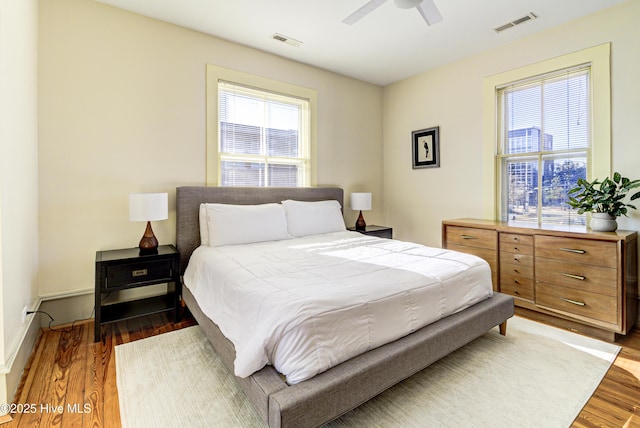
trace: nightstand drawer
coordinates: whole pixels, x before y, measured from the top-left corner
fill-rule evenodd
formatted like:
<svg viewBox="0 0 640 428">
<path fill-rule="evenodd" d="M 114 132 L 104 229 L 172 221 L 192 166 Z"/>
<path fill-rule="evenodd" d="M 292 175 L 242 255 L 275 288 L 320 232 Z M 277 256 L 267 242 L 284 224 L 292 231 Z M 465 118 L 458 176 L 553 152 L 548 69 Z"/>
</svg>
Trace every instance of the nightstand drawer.
<svg viewBox="0 0 640 428">
<path fill-rule="evenodd" d="M 367 225 L 364 230 L 359 230 L 354 227 L 348 227 L 347 230 L 352 231 L 358 232 L 365 235 L 378 237 L 383 238 L 392 239 L 393 231 L 392 227 L 372 225 Z"/>
<path fill-rule="evenodd" d="M 145 282 L 166 280 L 168 282 L 173 281 L 172 260 L 165 260 L 149 261 L 121 264 L 116 264 L 107 266 L 104 287 L 108 289 L 112 288 L 127 287 L 135 286 Z"/>
<path fill-rule="evenodd" d="M 390 228 L 388 229 L 374 231 L 368 232 L 367 231 L 366 235 L 379 237 L 381 238 L 392 239 L 392 232 Z"/>
</svg>

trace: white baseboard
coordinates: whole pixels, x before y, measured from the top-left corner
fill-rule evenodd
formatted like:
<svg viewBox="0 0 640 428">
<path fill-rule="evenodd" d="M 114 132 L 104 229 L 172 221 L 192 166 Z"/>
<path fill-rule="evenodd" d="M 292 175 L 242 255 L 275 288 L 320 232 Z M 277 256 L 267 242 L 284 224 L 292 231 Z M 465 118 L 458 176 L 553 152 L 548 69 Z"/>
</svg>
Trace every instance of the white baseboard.
<svg viewBox="0 0 640 428">
<path fill-rule="evenodd" d="M 42 328 L 46 328 L 50 325 L 52 326 L 70 323 L 74 321 L 89 319 L 94 317 L 93 306 L 94 308 L 94 291 L 93 289 L 74 292 L 57 294 L 58 295 L 48 295 L 43 297 L 40 310 L 53 318 L 53 321 L 46 315 L 42 313 L 37 314 Z"/>
<path fill-rule="evenodd" d="M 1 383 L 4 391 L 0 391 L 1 402 L 12 402 L 20 382 L 23 373 L 38 337 L 40 326 L 34 316 L 29 316 L 26 322 L 24 323 L 18 339 L 14 344 L 7 355 L 5 364 L 0 365 L 0 371 Z M 41 304 L 42 300 L 38 299 L 33 310 L 38 310 Z"/>
</svg>

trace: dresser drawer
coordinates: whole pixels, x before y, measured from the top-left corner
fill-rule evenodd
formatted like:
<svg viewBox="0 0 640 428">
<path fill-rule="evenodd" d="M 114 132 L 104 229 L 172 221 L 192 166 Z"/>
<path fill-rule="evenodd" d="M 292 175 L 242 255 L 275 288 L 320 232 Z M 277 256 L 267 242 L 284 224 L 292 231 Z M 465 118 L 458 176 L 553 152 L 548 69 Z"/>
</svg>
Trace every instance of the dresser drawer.
<svg viewBox="0 0 640 428">
<path fill-rule="evenodd" d="M 497 232 L 493 230 L 471 228 L 456 226 L 446 226 L 446 235 L 447 247 L 450 248 L 450 244 L 488 249 L 497 250 Z"/>
<path fill-rule="evenodd" d="M 505 263 L 517 265 L 524 267 L 529 267 L 532 269 L 534 264 L 534 257 L 531 255 L 504 252 L 500 251 L 500 262 L 501 264 Z M 532 271 L 530 276 L 533 276 L 533 269 Z"/>
<path fill-rule="evenodd" d="M 500 282 L 500 291 L 507 294 L 533 301 L 534 297 L 534 279 L 507 273 L 503 274 L 501 271 Z"/>
<path fill-rule="evenodd" d="M 561 285 L 567 287 L 613 296 L 617 296 L 617 270 L 596 266 L 582 265 L 564 261 L 538 258 L 536 262 L 535 270 L 537 282 Z"/>
<path fill-rule="evenodd" d="M 172 261 L 168 259 L 166 260 L 161 260 L 109 265 L 106 267 L 106 271 L 104 287 L 109 289 L 114 288 L 135 286 L 141 283 L 166 280 L 168 282 L 173 282 Z"/>
<path fill-rule="evenodd" d="M 536 257 L 542 257 L 552 259 L 568 261 L 589 265 L 606 267 L 616 269 L 619 265 L 617 258 L 617 246 L 614 242 L 569 238 L 556 237 L 540 235 L 535 237 L 535 251 Z"/>
<path fill-rule="evenodd" d="M 532 235 L 528 235 L 508 233 L 500 233 L 500 243 L 518 245 L 533 246 L 534 240 Z"/>
<path fill-rule="evenodd" d="M 527 245 L 510 243 L 500 242 L 500 249 L 501 253 L 504 252 L 527 255 L 532 256 L 534 251 L 533 250 L 533 246 Z"/>
<path fill-rule="evenodd" d="M 534 277 L 534 268 L 532 264 L 520 264 L 503 261 L 503 256 L 501 253 L 501 258 L 500 269 L 501 277 L 505 275 L 513 275 L 521 277 L 533 279 Z"/>
<path fill-rule="evenodd" d="M 563 287 L 555 285 L 551 286 L 545 284 L 537 283 L 535 299 L 536 304 L 543 307 L 559 310 L 573 314 L 578 315 L 613 324 L 618 324 L 617 316 L 618 312 L 615 297 L 602 295 L 572 288 Z"/>
</svg>

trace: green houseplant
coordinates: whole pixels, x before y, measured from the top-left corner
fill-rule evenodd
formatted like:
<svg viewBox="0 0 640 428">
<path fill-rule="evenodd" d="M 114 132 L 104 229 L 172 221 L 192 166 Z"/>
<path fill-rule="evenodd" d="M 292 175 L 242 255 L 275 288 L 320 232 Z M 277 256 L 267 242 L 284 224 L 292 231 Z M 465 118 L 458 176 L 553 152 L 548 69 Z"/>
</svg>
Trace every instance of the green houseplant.
<svg viewBox="0 0 640 428">
<path fill-rule="evenodd" d="M 593 230 L 604 231 L 614 231 L 617 227 L 616 217 L 623 215 L 626 216 L 629 209 L 635 209 L 637 208 L 624 200 L 632 189 L 640 187 L 640 179 L 636 180 L 631 180 L 625 177 L 622 177 L 620 173 L 615 172 L 612 180 L 608 177 L 601 181 L 596 179 L 591 182 L 581 178 L 577 182 L 577 186 L 568 191 L 569 199 L 568 204 L 573 208 L 578 210 L 578 214 L 589 212 L 593 213 L 591 225 Z M 629 201 L 640 198 L 640 190 L 630 196 Z"/>
</svg>

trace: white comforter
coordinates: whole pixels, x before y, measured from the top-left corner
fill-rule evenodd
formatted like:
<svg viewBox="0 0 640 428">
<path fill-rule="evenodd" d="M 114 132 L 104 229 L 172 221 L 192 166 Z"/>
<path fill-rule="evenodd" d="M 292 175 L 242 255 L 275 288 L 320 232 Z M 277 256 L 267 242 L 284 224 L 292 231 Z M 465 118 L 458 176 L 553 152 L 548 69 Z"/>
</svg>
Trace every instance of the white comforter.
<svg viewBox="0 0 640 428">
<path fill-rule="evenodd" d="M 273 242 L 217 247 L 200 247 L 194 251 L 184 276 L 184 282 L 197 300 L 202 310 L 234 344 L 236 352 L 235 375 L 245 377 L 271 363 L 292 384 L 308 379 L 350 358 L 406 335 L 441 318 L 462 310 L 492 295 L 490 268 L 484 260 L 471 255 L 399 241 L 366 236 L 353 232 L 338 232 Z"/>
</svg>

